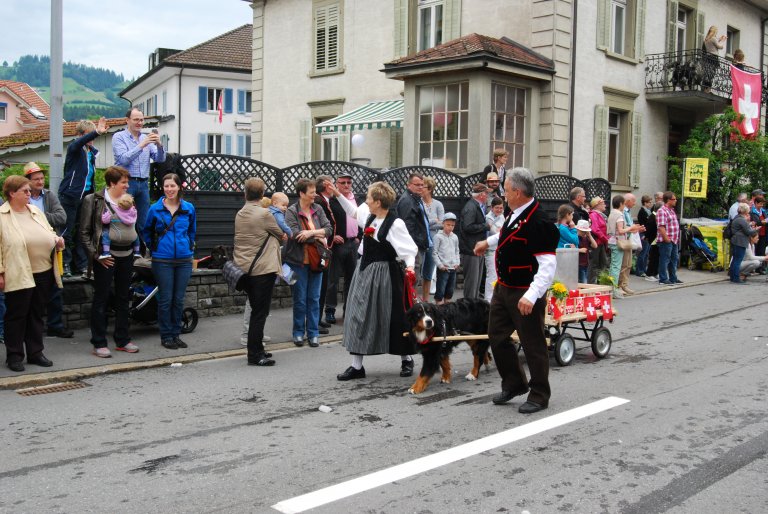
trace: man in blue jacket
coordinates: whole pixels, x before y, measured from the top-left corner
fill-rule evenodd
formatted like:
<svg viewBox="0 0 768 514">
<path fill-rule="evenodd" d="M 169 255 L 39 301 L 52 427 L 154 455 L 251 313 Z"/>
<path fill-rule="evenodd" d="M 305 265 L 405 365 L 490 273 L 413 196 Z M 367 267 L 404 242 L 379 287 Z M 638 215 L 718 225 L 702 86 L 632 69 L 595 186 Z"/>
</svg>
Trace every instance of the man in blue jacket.
<svg viewBox="0 0 768 514">
<path fill-rule="evenodd" d="M 80 217 L 80 207 L 82 199 L 87 195 L 94 192 L 95 159 L 99 151 L 93 145 L 93 141 L 100 135 L 107 131 L 107 124 L 105 118 L 101 117 L 96 124 L 89 120 L 81 120 L 76 127 L 77 138 L 68 145 L 64 165 L 64 176 L 59 186 L 58 195 L 61 205 L 66 213 L 66 226 L 63 234 L 66 244 L 63 256 L 64 266 L 64 276 L 69 276 L 73 273 L 81 273 L 87 270 L 87 254 L 82 246 L 77 243 L 77 224 Z"/>
</svg>

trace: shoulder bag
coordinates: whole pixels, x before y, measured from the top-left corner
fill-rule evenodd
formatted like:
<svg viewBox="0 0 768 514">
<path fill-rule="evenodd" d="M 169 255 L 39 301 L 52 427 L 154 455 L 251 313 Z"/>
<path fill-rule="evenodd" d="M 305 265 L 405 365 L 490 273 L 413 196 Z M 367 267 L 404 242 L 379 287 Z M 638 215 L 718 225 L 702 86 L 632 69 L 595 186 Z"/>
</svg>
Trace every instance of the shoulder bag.
<svg viewBox="0 0 768 514">
<path fill-rule="evenodd" d="M 270 237 L 274 237 L 269 233 L 267 237 L 254 258 L 247 273 L 243 272 L 232 260 L 227 260 L 222 267 L 222 275 L 230 290 L 243 291 L 246 285 L 246 277 L 250 275 L 256 263 L 262 254 Z"/>
<path fill-rule="evenodd" d="M 325 243 L 324 239 L 320 240 L 314 239 L 316 240 L 304 242 L 304 247 L 308 262 L 308 266 L 312 272 L 322 272 L 329 268 L 332 253 Z M 306 230 L 310 230 L 307 221 L 300 216 L 301 222 L 303 223 Z"/>
</svg>

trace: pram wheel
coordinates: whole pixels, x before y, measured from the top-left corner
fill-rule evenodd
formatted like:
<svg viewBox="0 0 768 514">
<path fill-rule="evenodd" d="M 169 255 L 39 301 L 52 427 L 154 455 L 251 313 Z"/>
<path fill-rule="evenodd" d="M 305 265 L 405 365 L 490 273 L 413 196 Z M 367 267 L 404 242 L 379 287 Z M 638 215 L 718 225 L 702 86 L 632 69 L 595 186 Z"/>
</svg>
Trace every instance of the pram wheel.
<svg viewBox="0 0 768 514">
<path fill-rule="evenodd" d="M 184 308 L 182 315 L 182 320 L 181 333 L 185 334 L 190 333 L 195 330 L 198 323 L 198 312 L 193 308 Z"/>
</svg>

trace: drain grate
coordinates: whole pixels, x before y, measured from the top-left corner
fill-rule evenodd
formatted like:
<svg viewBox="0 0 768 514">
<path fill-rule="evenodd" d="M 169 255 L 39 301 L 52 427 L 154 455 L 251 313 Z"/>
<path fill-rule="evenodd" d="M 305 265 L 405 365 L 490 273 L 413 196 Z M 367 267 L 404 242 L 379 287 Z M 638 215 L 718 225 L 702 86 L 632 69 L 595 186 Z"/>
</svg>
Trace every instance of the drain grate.
<svg viewBox="0 0 768 514">
<path fill-rule="evenodd" d="M 85 388 L 88 384 L 81 382 L 67 382 L 63 383 L 59 383 L 15 390 L 19 395 L 26 396 L 32 396 L 53 393 Z"/>
</svg>

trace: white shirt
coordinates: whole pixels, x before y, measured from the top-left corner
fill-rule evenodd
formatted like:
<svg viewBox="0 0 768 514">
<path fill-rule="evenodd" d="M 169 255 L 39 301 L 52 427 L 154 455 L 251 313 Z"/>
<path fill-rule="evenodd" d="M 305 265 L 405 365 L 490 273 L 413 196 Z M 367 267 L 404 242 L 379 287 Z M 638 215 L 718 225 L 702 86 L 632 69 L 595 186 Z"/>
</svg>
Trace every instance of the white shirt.
<svg viewBox="0 0 768 514">
<path fill-rule="evenodd" d="M 553 282 L 557 265 L 556 255 L 552 254 L 536 255 L 537 262 L 539 266 L 531 284 L 522 297 L 533 303 L 545 294 Z M 506 225 L 510 226 L 520 215 L 524 211 L 534 202 L 533 197 L 530 201 L 512 211 L 509 216 Z M 486 240 L 489 246 L 498 246 L 500 233 L 491 236 Z"/>
</svg>

